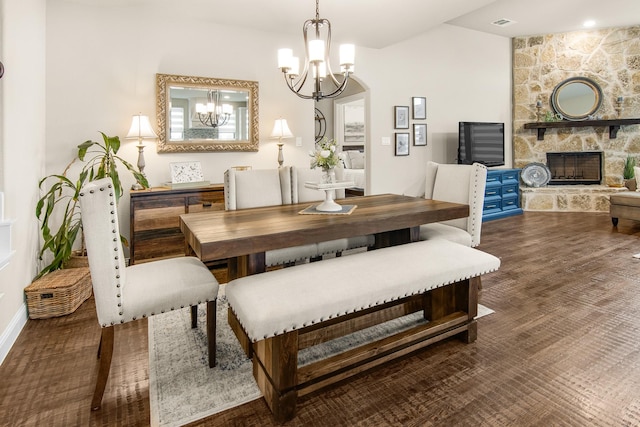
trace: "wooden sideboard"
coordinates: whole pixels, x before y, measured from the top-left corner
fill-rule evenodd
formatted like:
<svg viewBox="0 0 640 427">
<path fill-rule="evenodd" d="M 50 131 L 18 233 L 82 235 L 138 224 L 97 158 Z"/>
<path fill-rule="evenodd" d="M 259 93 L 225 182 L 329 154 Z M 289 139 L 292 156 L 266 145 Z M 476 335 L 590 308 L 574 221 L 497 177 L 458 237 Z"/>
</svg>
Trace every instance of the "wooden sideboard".
<svg viewBox="0 0 640 427">
<path fill-rule="evenodd" d="M 208 210 L 225 210 L 223 184 L 214 184 L 205 187 L 177 189 L 171 189 L 164 187 L 160 187 L 143 190 L 131 190 L 130 195 L 130 239 L 129 244 L 131 264 L 163 258 L 185 255 L 185 239 L 180 229 L 179 214 L 198 212 Z M 210 265 L 212 269 L 217 266 Z"/>
</svg>

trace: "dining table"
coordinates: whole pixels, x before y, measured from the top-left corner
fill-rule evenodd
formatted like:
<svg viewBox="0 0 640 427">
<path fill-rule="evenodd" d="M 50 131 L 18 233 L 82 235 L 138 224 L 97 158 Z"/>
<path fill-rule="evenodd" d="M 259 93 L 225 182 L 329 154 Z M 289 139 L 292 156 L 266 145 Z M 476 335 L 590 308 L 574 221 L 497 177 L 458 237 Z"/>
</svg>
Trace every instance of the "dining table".
<svg viewBox="0 0 640 427">
<path fill-rule="evenodd" d="M 227 211 L 215 211 L 180 214 L 180 228 L 185 237 L 185 254 L 196 256 L 205 263 L 226 260 L 228 264 L 228 279 L 265 272 L 265 251 L 344 238 L 366 235 L 375 235 L 375 243 L 373 249 L 412 242 L 419 240 L 419 226 L 424 224 L 466 217 L 470 214 L 468 205 L 397 194 L 381 194 L 345 198 L 338 201 L 349 213 L 327 213 L 317 212 L 305 214 L 314 203 L 291 204 Z"/>
</svg>

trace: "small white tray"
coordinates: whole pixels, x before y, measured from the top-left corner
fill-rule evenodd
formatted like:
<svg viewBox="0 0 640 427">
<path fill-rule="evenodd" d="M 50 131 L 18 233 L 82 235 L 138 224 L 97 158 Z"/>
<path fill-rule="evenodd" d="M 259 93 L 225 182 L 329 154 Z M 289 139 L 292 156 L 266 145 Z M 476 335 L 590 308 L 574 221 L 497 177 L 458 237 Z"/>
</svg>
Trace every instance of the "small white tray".
<svg viewBox="0 0 640 427">
<path fill-rule="evenodd" d="M 305 187 L 307 188 L 319 190 L 331 190 L 347 188 L 355 186 L 355 182 L 351 181 L 346 181 L 331 183 L 322 183 L 307 181 L 305 181 Z"/>
</svg>

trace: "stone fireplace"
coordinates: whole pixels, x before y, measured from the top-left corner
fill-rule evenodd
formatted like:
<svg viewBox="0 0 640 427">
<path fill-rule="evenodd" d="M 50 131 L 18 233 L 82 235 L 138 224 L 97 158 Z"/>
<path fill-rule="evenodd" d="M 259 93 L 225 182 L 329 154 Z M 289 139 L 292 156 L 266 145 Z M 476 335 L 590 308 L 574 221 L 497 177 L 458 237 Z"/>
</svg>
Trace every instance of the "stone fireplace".
<svg viewBox="0 0 640 427">
<path fill-rule="evenodd" d="M 597 151 L 595 152 L 547 152 L 546 154 L 548 167 L 551 172 L 551 177 L 549 185 L 567 185 L 584 184 L 588 185 L 601 184 L 602 180 L 602 152 Z"/>
<path fill-rule="evenodd" d="M 543 139 L 538 139 L 537 129 L 524 129 L 525 124 L 539 121 L 540 114 L 554 113 L 551 98 L 555 86 L 569 78 L 581 76 L 593 79 L 602 89 L 602 104 L 595 117 L 601 119 L 623 119 L 640 117 L 640 53 L 638 41 L 640 27 L 635 26 L 513 38 L 512 42 L 513 52 L 513 167 L 522 168 L 532 162 L 546 163 L 555 177 L 549 186 L 537 188 L 521 185 L 521 207 L 526 211 L 552 211 L 609 212 L 609 195 L 626 190 L 622 174 L 626 158 L 630 155 L 640 160 L 640 125 L 623 126 L 614 138 L 606 126 L 589 126 L 548 128 Z M 568 158 L 549 160 L 546 153 L 590 153 L 597 152 L 601 166 L 587 169 L 572 167 L 574 159 Z M 568 170 L 556 172 L 555 162 L 566 164 L 569 159 Z M 620 110 L 616 110 L 617 98 L 624 99 Z M 600 177 L 591 173 L 600 172 Z"/>
</svg>

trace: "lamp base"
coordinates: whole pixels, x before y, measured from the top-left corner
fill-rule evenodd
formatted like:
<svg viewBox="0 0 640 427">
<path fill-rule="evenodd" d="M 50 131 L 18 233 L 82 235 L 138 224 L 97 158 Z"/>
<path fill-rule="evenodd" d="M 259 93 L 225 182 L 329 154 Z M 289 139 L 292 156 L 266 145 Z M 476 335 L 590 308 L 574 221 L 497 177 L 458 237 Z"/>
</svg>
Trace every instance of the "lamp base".
<svg viewBox="0 0 640 427">
<path fill-rule="evenodd" d="M 280 169 L 283 165 L 284 160 L 283 153 L 283 144 L 284 143 L 280 142 L 278 144 L 277 142 L 278 148 L 278 161 L 279 167 Z"/>
</svg>

